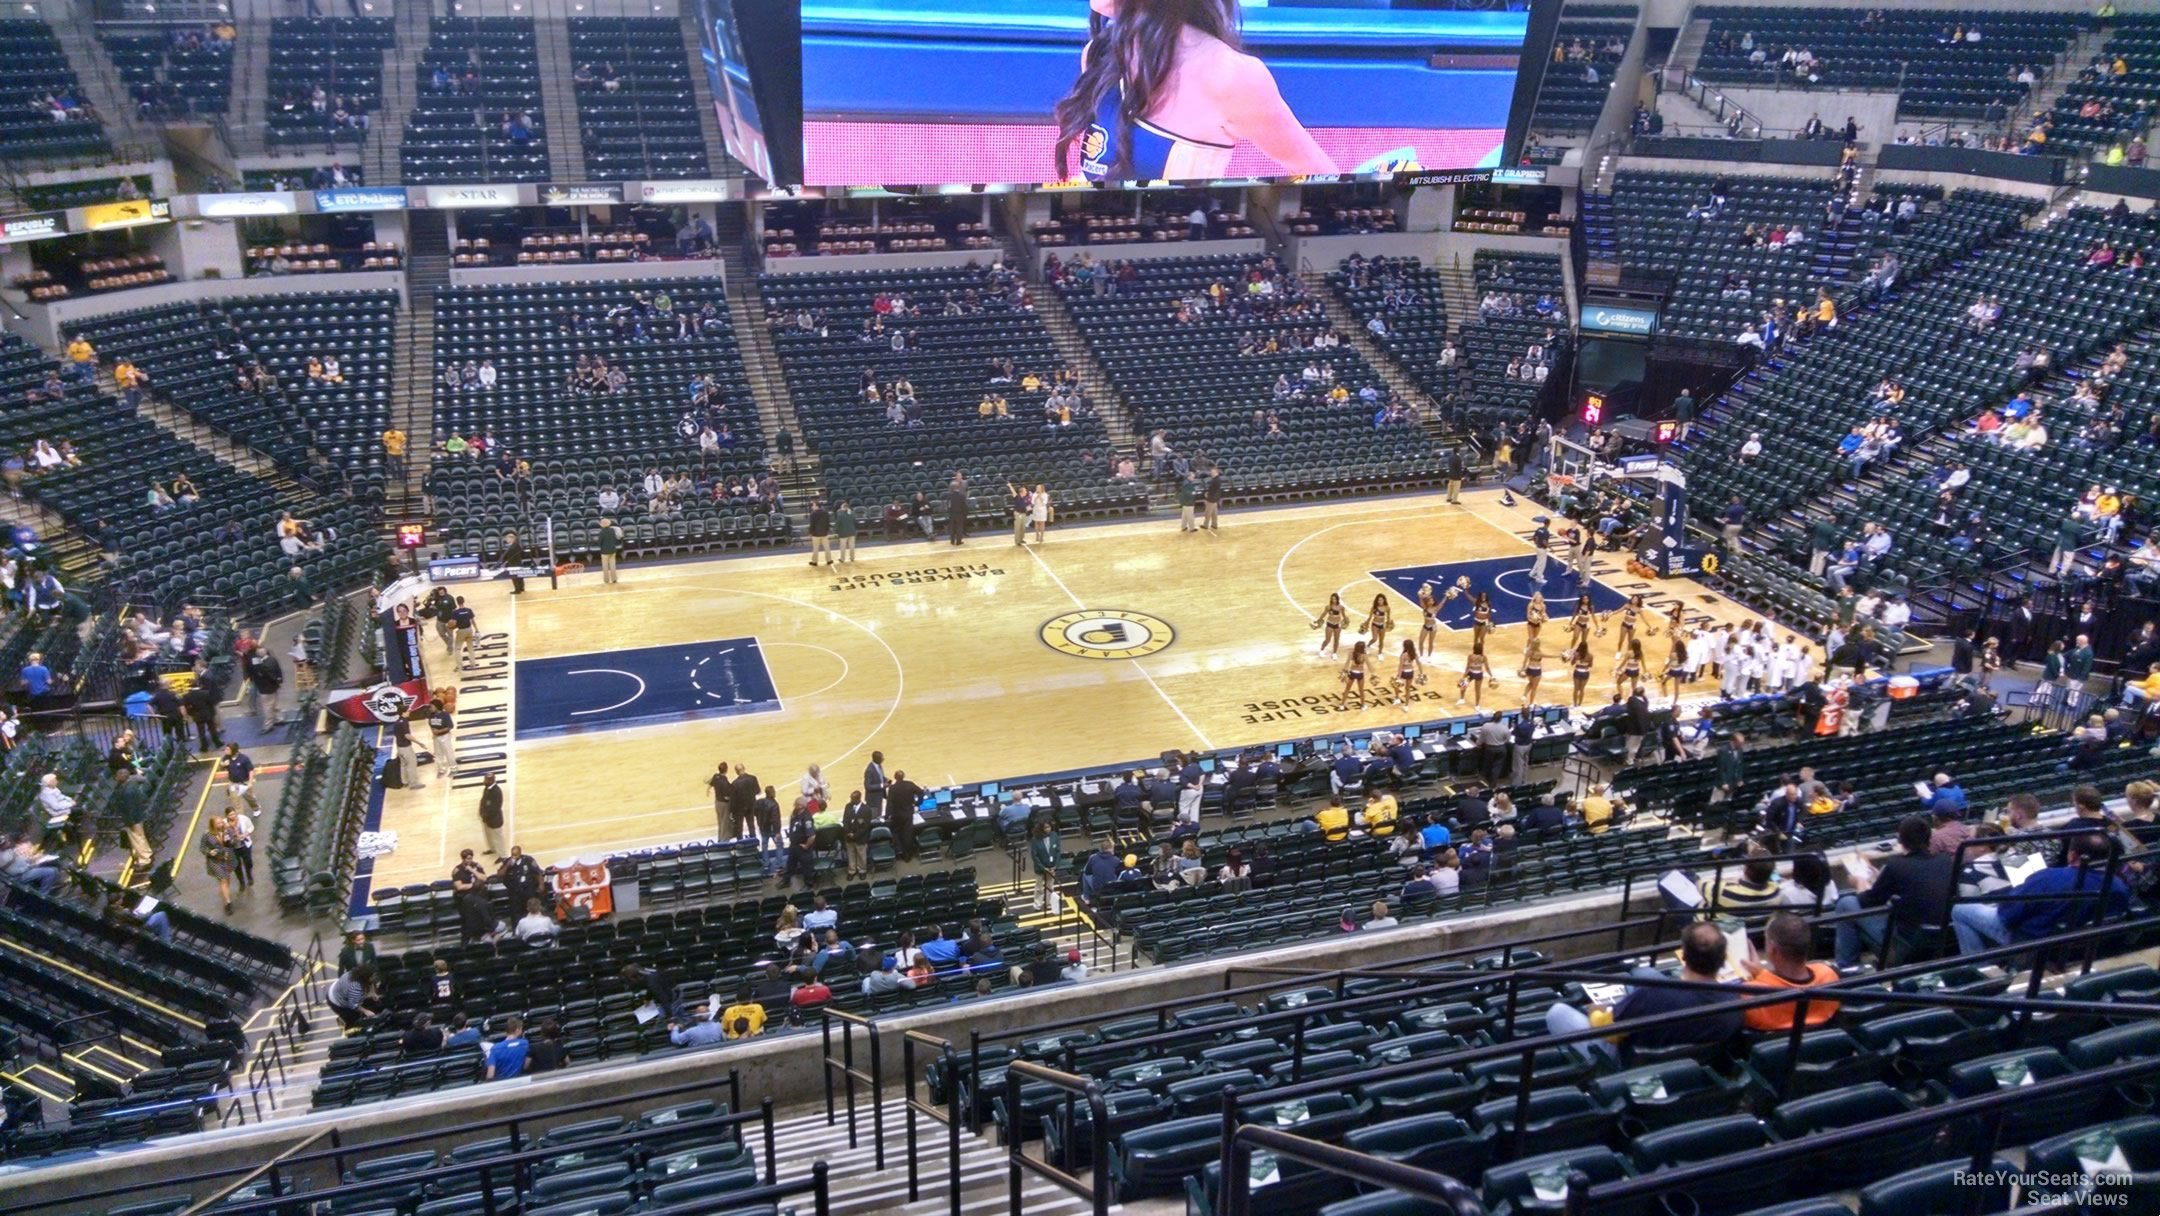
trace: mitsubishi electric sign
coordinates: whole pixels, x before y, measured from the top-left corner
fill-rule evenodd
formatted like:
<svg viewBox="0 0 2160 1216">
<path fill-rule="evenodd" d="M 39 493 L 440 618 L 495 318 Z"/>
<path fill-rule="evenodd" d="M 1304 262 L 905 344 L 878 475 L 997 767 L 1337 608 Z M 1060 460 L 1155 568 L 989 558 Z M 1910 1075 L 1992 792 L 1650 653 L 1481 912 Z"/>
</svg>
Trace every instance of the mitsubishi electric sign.
<svg viewBox="0 0 2160 1216">
<path fill-rule="evenodd" d="M 1586 304 L 1581 308 L 1579 324 L 1581 331 L 1643 337 L 1652 336 L 1656 327 L 1656 311 L 1648 309 Z"/>
</svg>

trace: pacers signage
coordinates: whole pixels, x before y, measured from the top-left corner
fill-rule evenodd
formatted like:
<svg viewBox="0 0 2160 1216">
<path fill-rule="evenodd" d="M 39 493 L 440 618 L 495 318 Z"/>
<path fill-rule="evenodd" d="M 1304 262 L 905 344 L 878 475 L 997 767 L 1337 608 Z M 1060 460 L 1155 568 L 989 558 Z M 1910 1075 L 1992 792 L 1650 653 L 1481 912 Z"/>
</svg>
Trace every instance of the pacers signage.
<svg viewBox="0 0 2160 1216">
<path fill-rule="evenodd" d="M 1090 610 L 1064 614 L 1045 623 L 1040 630 L 1041 640 L 1053 649 L 1077 657 L 1101 660 L 1135 659 L 1156 653 L 1170 646 L 1175 639 L 1173 628 L 1160 619 L 1146 614 L 1120 610 Z"/>
</svg>

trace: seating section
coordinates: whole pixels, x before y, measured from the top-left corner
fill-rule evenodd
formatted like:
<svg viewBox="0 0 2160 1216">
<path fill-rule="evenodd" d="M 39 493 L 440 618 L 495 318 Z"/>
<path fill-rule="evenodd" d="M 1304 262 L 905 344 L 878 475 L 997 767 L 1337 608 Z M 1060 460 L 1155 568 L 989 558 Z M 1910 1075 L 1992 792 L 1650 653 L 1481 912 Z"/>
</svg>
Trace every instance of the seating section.
<svg viewBox="0 0 2160 1216">
<path fill-rule="evenodd" d="M 120 26 L 100 27 L 97 33 L 140 115 L 151 118 L 221 115 L 228 111 L 231 90 L 234 44 L 232 25 L 175 24 L 147 26 L 133 22 Z"/>
<path fill-rule="evenodd" d="M 130 360 L 149 375 L 155 392 L 217 430 L 263 450 L 289 468 L 325 485 L 347 484 L 362 501 L 381 502 L 386 480 L 379 437 L 390 424 L 397 294 L 387 291 L 231 298 L 214 304 L 175 304 L 111 315 L 70 330 L 84 334 L 108 360 Z M 267 368 L 276 377 L 273 390 L 240 387 L 236 368 L 252 363 Z M 331 359 L 337 361 L 337 380 L 326 377 Z"/>
<path fill-rule="evenodd" d="M 2082 11 L 2055 11 L 1761 8 L 1717 4 L 1696 9 L 1693 17 L 1712 22 L 1696 71 L 1701 78 L 1718 83 L 1764 86 L 1795 81 L 1796 72 L 1782 60 L 1789 49 L 1811 52 L 1820 88 L 1898 91 L 1900 118 L 1982 119 L 1991 105 L 2014 107 L 2030 90 L 2015 79 L 2021 68 L 2051 65 L 2091 21 Z"/>
<path fill-rule="evenodd" d="M 394 23 L 390 17 L 278 17 L 271 23 L 266 140 L 272 147 L 311 144 L 357 143 L 364 139 L 383 100 L 383 57 L 395 44 Z"/>
<path fill-rule="evenodd" d="M 1715 428 L 1699 429 L 1685 461 L 1695 492 L 1703 501 L 1720 502 L 1737 495 L 1757 522 L 1778 519 L 1815 494 L 1849 479 L 1852 471 L 1836 446 L 1853 427 L 1894 414 L 1907 446 L 1977 416 L 1985 405 L 2002 402 L 2020 378 L 2011 365 L 2020 352 L 2046 348 L 2058 367 L 2073 363 L 2150 323 L 2160 288 L 2140 277 L 2086 265 L 2089 251 L 2102 241 L 2134 245 L 2137 225 L 2082 208 L 2043 228 L 2022 230 L 1904 290 L 1898 299 L 1872 311 L 1850 314 L 1838 327 L 1787 353 L 1776 374 L 1754 373 L 1714 406 Z M 1887 494 L 1859 504 L 1893 532 L 1895 564 L 1916 586 L 1937 586 L 1948 572 L 1941 562 L 1987 563 L 2005 556 L 2000 538 L 1954 554 L 1926 541 L 1932 509 Z M 1975 328 L 1968 310 L 1982 296 L 2001 300 L 2002 318 L 1983 331 Z M 1734 459 L 1740 445 L 1759 433 L 1764 452 L 1755 460 Z M 1903 391 L 1902 401 L 1892 406 L 1878 389 L 1887 380 Z M 2016 487 L 1996 486 L 1985 492 L 2031 493 Z"/>
<path fill-rule="evenodd" d="M 997 249 L 999 242 L 982 223 L 980 213 L 957 208 L 921 211 L 876 222 L 830 215 L 820 205 L 803 203 L 767 203 L 761 225 L 766 260 L 820 255 L 918 252 L 951 249 Z"/>
<path fill-rule="evenodd" d="M 550 179 L 536 36 L 531 19 L 510 17 L 432 18 L 430 42 L 415 69 L 415 108 L 408 117 L 401 147 L 402 183 L 409 185 L 486 181 L 538 182 Z"/>
<path fill-rule="evenodd" d="M 2070 81 L 2047 112 L 2036 120 L 2045 133 L 2044 150 L 2052 155 L 2085 155 L 2101 151 L 2147 131 L 2151 106 L 2160 99 L 2160 21 L 2155 14 L 2119 14 L 2111 23 L 2110 36 L 2099 54 Z M 2113 70 L 2118 61 L 2124 67 L 2120 75 Z"/>
<path fill-rule="evenodd" d="M 1586 135 L 1594 128 L 1607 99 L 1614 73 L 1627 51 L 1639 13 L 1635 4 L 1571 4 L 1564 9 L 1556 29 L 1553 57 L 1547 65 L 1531 120 L 1532 130 L 1562 137 Z"/>
<path fill-rule="evenodd" d="M 358 730 L 337 730 L 329 738 L 327 750 L 310 737 L 294 745 L 266 851 L 270 876 L 281 904 L 288 909 L 304 909 L 318 916 L 339 918 L 348 906 L 358 860 L 356 846 L 367 814 L 377 753 Z M 352 622 L 330 623 L 328 629 L 352 628 Z"/>
<path fill-rule="evenodd" d="M 553 516 L 558 554 L 595 555 L 600 517 L 614 517 L 626 530 L 626 554 L 678 554 L 781 543 L 790 535 L 786 518 L 775 507 L 769 485 L 755 500 L 747 493 L 765 468 L 765 442 L 718 276 L 676 279 L 448 289 L 436 296 L 435 456 L 428 480 L 452 551 L 493 554 L 508 530 L 531 535 L 530 521 L 542 514 Z M 620 393 L 587 393 L 573 388 L 573 377 L 592 359 L 626 374 Z M 497 370 L 496 387 L 448 387 L 444 373 L 476 367 L 485 360 Z M 699 457 L 698 424 L 708 419 L 729 436 L 710 457 Z M 649 473 L 682 484 L 664 495 L 648 494 L 642 484 Z M 504 458 L 530 463 L 530 479 L 497 475 Z M 710 383 L 709 410 L 693 406 L 691 384 L 700 377 Z M 441 454 L 454 435 L 461 446 L 478 437 L 485 453 Z M 620 494 L 620 506 L 603 510 L 598 497 L 604 489 Z"/>
<path fill-rule="evenodd" d="M 586 173 L 591 180 L 707 178 L 710 174 L 681 22 L 672 18 L 572 17 L 568 26 Z"/>
<path fill-rule="evenodd" d="M 2066 735 L 2036 732 L 2026 725 L 1980 719 L 1940 717 L 1905 728 L 1858 737 L 1820 737 L 1747 749 L 1748 781 L 1723 804 L 1737 826 L 1752 827 L 1755 807 L 1774 792 L 1785 775 L 1812 765 L 1818 778 L 1834 786 L 1850 780 L 1855 788 L 1854 809 L 1810 818 L 1805 828 L 1809 847 L 1831 848 L 1889 838 L 1915 805 L 1910 796 L 1913 773 L 1932 770 L 1955 774 L 1973 806 L 1995 806 L 2012 793 L 2030 792 L 2046 801 L 2066 801 L 2073 786 L 2089 782 L 2108 789 L 2139 776 L 2139 755 L 2110 752 L 2102 764 L 2068 767 L 2076 749 Z M 1714 755 L 1700 759 L 1632 767 L 1617 776 L 1615 787 L 1630 791 L 1637 806 L 1673 812 L 1684 821 L 1706 823 L 1716 779 Z M 1747 731 L 1743 717 L 1776 717 L 1784 697 L 1732 704 L 1720 731 Z"/>
<path fill-rule="evenodd" d="M 693 1009 L 713 994 L 729 1004 L 743 989 L 768 1010 L 767 1034 L 796 1024 L 789 985 L 767 962 L 809 965 L 810 955 L 776 945 L 774 927 L 791 897 L 769 895 L 735 902 L 615 917 L 604 923 L 566 926 L 552 946 L 526 948 L 513 941 L 414 950 L 379 957 L 387 1016 L 368 1031 L 334 1046 L 313 1100 L 318 1109 L 476 1081 L 452 1056 L 405 1057 L 400 1046 L 403 1030 L 413 1014 L 429 1013 L 439 1026 L 462 1014 L 492 1038 L 512 1014 L 534 1027 L 552 1019 L 560 1024 L 570 1063 L 619 1059 L 671 1048 L 665 1020 L 639 1021 L 634 1010 L 648 998 L 622 981 L 622 969 L 633 964 L 655 968 L 675 983 L 675 1000 Z M 864 1014 L 946 1002 L 973 995 L 980 978 L 1002 989 L 1012 967 L 1026 968 L 1049 953 L 1036 930 L 1022 928 L 999 900 L 980 898 L 972 867 L 822 891 L 838 918 L 835 928 L 845 942 L 888 943 L 937 925 L 957 942 L 965 925 L 981 918 L 998 955 L 975 966 L 957 962 L 936 980 L 874 998 L 863 993 L 861 961 L 853 952 L 820 963 L 817 978 L 832 990 L 832 1007 Z M 435 983 L 438 962 L 455 978 L 455 999 L 437 999 Z M 498 884 L 490 884 L 494 915 L 501 919 L 511 912 Z M 401 904 L 447 893 L 446 883 L 398 897 Z"/>
<path fill-rule="evenodd" d="M 1196 205 L 1212 214 L 1201 232 L 1202 239 L 1252 239 L 1256 233 L 1242 215 L 1222 212 L 1214 201 L 1205 198 L 1154 205 L 1137 216 L 1124 208 L 1093 210 L 1074 205 L 1063 207 L 1055 217 L 1030 223 L 1028 230 L 1031 241 L 1040 246 L 1099 245 L 1170 242 L 1194 239 L 1189 216 Z"/>
<path fill-rule="evenodd" d="M 25 207 L 32 210 L 59 210 L 110 201 L 123 197 L 131 189 L 136 195 L 147 197 L 153 192 L 153 179 L 145 173 L 122 178 L 111 178 L 46 185 L 19 184 L 11 188 Z"/>
<path fill-rule="evenodd" d="M 36 439 L 71 442 L 81 457 L 81 466 L 53 469 L 26 482 L 26 490 L 104 546 L 122 555 L 113 577 L 129 580 L 143 604 L 167 615 L 186 602 L 219 602 L 238 616 L 298 606 L 304 599 L 366 582 L 387 553 L 364 509 L 304 492 L 279 492 L 267 480 L 239 471 L 153 424 L 118 401 L 77 391 L 0 417 L 0 449 L 27 450 Z M 323 549 L 288 558 L 279 548 L 275 526 L 281 512 L 290 509 L 326 536 Z M 184 475 L 200 495 L 197 504 L 156 511 L 144 505 L 152 482 L 167 489 Z M 221 536 L 215 561 L 203 555 L 205 537 Z M 295 583 L 286 572 L 297 563 L 304 579 Z"/>
<path fill-rule="evenodd" d="M 1423 426 L 1412 416 L 1376 428 L 1375 419 L 1386 397 L 1379 374 L 1334 332 L 1321 301 L 1299 277 L 1282 272 L 1269 257 L 1214 256 L 1173 258 L 1102 266 L 1091 277 L 1068 273 L 1056 285 L 1082 334 L 1130 407 L 1139 434 L 1161 430 L 1178 454 L 1194 462 L 1212 461 L 1223 469 L 1225 499 L 1252 501 L 1428 482 L 1440 474 L 1444 463 Z M 1329 365 L 1347 400 L 1330 405 L 1328 385 L 1303 379 L 1308 365 L 1322 375 Z M 1208 304 L 1210 287 L 1223 284 L 1223 305 Z M 1263 421 L 1272 411 L 1282 433 L 1271 436 Z M 1191 320 L 1176 319 L 1182 301 Z M 1239 354 L 1249 344 L 1260 353 Z"/>
<path fill-rule="evenodd" d="M 114 151 L 99 117 L 94 111 L 50 26 L 33 17 L 0 19 L 0 59 L 9 65 L 8 82 L 0 91 L 0 160 L 93 159 L 109 161 Z"/>
<path fill-rule="evenodd" d="M 360 164 L 338 161 L 309 168 L 248 169 L 243 172 L 243 187 L 249 191 L 304 191 L 366 184 L 364 170 Z"/>
<path fill-rule="evenodd" d="M 775 328 L 773 338 L 807 439 L 833 498 L 847 500 L 868 526 L 888 503 L 907 504 L 918 491 L 928 495 L 943 523 L 946 484 L 957 470 L 971 474 L 971 518 L 1007 519 L 1005 481 L 1046 485 L 1061 518 L 1138 510 L 1146 498 L 1136 485 L 1111 483 L 1108 432 L 1085 398 L 1066 420 L 1048 422 L 1045 413 L 1063 365 L 1046 328 L 1023 299 L 1026 288 L 1004 270 L 969 267 L 908 271 L 760 276 L 760 287 Z M 993 381 L 998 363 L 1011 362 L 1010 381 Z M 912 409 L 901 396 L 902 380 L 912 387 Z M 908 349 L 893 349 L 896 335 Z"/>
<path fill-rule="evenodd" d="M 1408 373 L 1423 392 L 1435 401 L 1443 401 L 1456 387 L 1455 368 L 1442 366 L 1441 355 L 1449 337 L 1445 284 L 1440 273 L 1414 258 L 1374 258 L 1353 255 L 1328 274 L 1328 286 L 1366 329 L 1370 339 Z M 1379 317 L 1386 332 L 1374 333 L 1370 323 Z"/>
<path fill-rule="evenodd" d="M 1449 393 L 1453 403 L 1444 400 L 1442 410 L 1474 425 L 1514 424 L 1530 416 L 1566 346 L 1565 288 L 1558 256 L 1479 250 L 1473 255 L 1473 280 L 1479 305 L 1478 315 L 1462 320 L 1459 336 L 1459 355 Z M 1538 376 L 1539 367 L 1547 369 L 1544 378 Z"/>
</svg>

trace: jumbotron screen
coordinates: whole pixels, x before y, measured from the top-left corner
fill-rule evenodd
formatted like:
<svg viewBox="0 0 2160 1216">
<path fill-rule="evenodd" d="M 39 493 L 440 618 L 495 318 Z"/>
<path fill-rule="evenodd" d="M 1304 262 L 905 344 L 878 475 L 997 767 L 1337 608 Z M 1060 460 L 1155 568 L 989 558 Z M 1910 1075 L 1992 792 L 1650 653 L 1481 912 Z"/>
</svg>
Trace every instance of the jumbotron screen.
<svg viewBox="0 0 2160 1216">
<path fill-rule="evenodd" d="M 1368 177 L 1415 169 L 1468 169 L 1500 165 L 1519 140 L 1559 3 L 1462 8 L 1426 0 L 784 0 L 795 21 L 773 24 L 799 33 L 798 47 L 749 44 L 736 51 L 764 104 L 759 138 L 780 185 L 1015 185 Z M 731 0 L 738 13 L 776 2 Z M 799 92 L 782 94 L 799 74 Z"/>
</svg>

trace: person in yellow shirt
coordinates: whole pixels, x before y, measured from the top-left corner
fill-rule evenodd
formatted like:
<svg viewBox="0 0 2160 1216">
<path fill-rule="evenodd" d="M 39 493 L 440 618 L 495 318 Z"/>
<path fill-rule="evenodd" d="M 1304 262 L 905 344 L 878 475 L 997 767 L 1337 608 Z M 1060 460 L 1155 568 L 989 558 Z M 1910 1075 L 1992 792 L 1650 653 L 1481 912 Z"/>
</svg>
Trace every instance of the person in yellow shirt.
<svg viewBox="0 0 2160 1216">
<path fill-rule="evenodd" d="M 1601 832 L 1610 826 L 1614 811 L 1614 804 L 1608 793 L 1609 786 L 1595 786 L 1584 798 L 1580 807 L 1585 828 L 1593 834 Z"/>
<path fill-rule="evenodd" d="M 1371 836 L 1378 837 L 1392 836 L 1396 831 L 1399 812 L 1397 800 L 1392 792 L 1381 792 L 1367 801 L 1362 814 L 1364 827 Z"/>
<path fill-rule="evenodd" d="M 1826 288 L 1819 289 L 1816 305 L 1816 320 L 1826 326 L 1834 326 L 1837 320 L 1837 309 L 1835 303 Z"/>
<path fill-rule="evenodd" d="M 2129 68 L 2125 58 L 2119 55 L 2111 63 L 2111 75 L 2118 77 L 2127 76 Z"/>
<path fill-rule="evenodd" d="M 406 476 L 406 468 L 405 459 L 408 447 L 408 435 L 394 425 L 382 433 L 381 441 L 385 456 L 385 463 L 391 475 L 401 479 Z"/>
<path fill-rule="evenodd" d="M 754 1037 L 762 1033 L 766 1020 L 766 1014 L 762 1005 L 750 999 L 748 991 L 738 993 L 735 1003 L 723 1010 L 720 1020 L 725 1036 L 730 1040 Z"/>
<path fill-rule="evenodd" d="M 1347 841 L 1349 835 L 1350 815 L 1339 793 L 1331 796 L 1330 804 L 1316 813 L 1315 820 L 1324 839 L 1331 842 Z"/>
<path fill-rule="evenodd" d="M 78 378 L 86 380 L 94 378 L 96 355 L 91 343 L 85 338 L 78 336 L 68 343 L 64 351 L 70 364 L 70 372 Z"/>
</svg>

